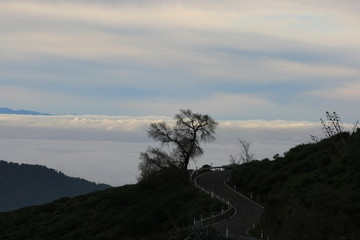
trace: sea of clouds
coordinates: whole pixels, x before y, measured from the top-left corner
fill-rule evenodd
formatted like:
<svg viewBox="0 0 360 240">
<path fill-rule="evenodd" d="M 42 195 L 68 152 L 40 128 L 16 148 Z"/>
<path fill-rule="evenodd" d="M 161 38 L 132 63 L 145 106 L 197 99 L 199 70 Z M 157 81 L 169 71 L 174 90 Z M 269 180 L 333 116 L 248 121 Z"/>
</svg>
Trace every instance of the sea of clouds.
<svg viewBox="0 0 360 240">
<path fill-rule="evenodd" d="M 0 158 L 7 161 L 22 163 L 40 164 L 63 172 L 67 175 L 84 178 L 91 181 L 110 184 L 114 186 L 135 183 L 139 173 L 137 168 L 140 153 L 146 150 L 147 146 L 157 144 L 147 136 L 147 130 L 151 122 L 165 121 L 172 125 L 172 119 L 167 117 L 151 116 L 139 117 L 119 116 L 82 115 L 38 116 L 16 115 L 0 115 Z M 306 143 L 311 141 L 310 135 L 316 135 L 322 137 L 321 127 L 319 123 L 303 121 L 290 121 L 276 120 L 272 121 L 256 120 L 246 121 L 220 121 L 216 133 L 216 141 L 204 145 L 205 154 L 195 162 L 191 164 L 192 168 L 201 166 L 205 164 L 221 165 L 229 163 L 229 156 L 238 154 L 240 150 L 237 139 L 245 140 L 251 143 L 251 151 L 255 153 L 257 159 L 272 158 L 276 153 L 282 154 L 300 143 Z"/>
</svg>

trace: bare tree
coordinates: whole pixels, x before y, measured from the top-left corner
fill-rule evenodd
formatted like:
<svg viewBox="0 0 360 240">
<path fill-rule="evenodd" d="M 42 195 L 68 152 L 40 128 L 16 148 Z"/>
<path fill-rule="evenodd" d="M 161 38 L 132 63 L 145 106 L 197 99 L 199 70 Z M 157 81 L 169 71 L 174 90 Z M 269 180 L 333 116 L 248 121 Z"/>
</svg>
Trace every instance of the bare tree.
<svg viewBox="0 0 360 240">
<path fill-rule="evenodd" d="M 139 172 L 140 170 L 140 175 L 137 180 L 145 179 L 155 172 L 157 172 L 164 168 L 179 168 L 178 163 L 175 158 L 159 148 L 148 147 L 147 151 L 140 154 L 140 158 L 141 160 L 138 166 Z"/>
<path fill-rule="evenodd" d="M 240 161 L 243 163 L 247 163 L 254 160 L 255 158 L 255 154 L 250 151 L 250 149 L 251 143 L 244 140 L 242 140 L 238 138 L 238 139 L 240 146 L 240 155 L 239 153 Z"/>
<path fill-rule="evenodd" d="M 356 133 L 356 131 L 360 128 L 358 127 L 359 123 L 359 120 L 357 120 L 354 124 L 353 129 L 352 127 L 352 132 L 350 133 Z"/>
<path fill-rule="evenodd" d="M 236 155 L 232 155 L 232 153 L 229 157 L 229 160 L 230 164 L 237 164 L 238 162 Z"/>
<path fill-rule="evenodd" d="M 239 138 L 238 139 L 239 144 L 240 148 L 240 151 L 238 159 L 237 159 L 236 155 L 230 155 L 230 160 L 229 158 L 230 164 L 231 164 L 238 163 L 236 164 L 247 163 L 254 160 L 255 158 L 255 154 L 250 150 L 251 144 L 251 143 L 246 141 Z"/>
<path fill-rule="evenodd" d="M 175 126 L 171 127 L 166 122 L 152 123 L 148 131 L 148 135 L 155 140 L 160 142 L 162 147 L 166 146 L 169 151 L 168 152 L 163 149 L 149 147 L 145 153 L 141 153 L 140 160 L 139 169 L 144 178 L 145 177 L 152 173 L 164 168 L 177 168 L 186 170 L 190 161 L 195 159 L 203 154 L 203 150 L 200 144 L 213 141 L 215 139 L 214 135 L 218 123 L 213 119 L 210 116 L 191 112 L 193 111 L 189 110 L 180 110 L 180 113 L 176 114 L 174 118 L 175 122 Z"/>
</svg>

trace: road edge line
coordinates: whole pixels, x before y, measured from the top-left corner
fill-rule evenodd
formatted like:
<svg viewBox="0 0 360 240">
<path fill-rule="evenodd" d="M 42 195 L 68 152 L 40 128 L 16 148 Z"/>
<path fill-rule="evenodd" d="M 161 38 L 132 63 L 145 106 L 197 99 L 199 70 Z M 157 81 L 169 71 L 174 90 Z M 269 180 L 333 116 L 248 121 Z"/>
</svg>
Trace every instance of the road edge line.
<svg viewBox="0 0 360 240">
<path fill-rule="evenodd" d="M 240 193 L 232 188 L 226 183 L 230 178 L 229 178 L 225 180 L 224 183 L 226 187 L 227 187 L 234 192 L 246 199 L 255 204 L 263 209 L 265 209 L 264 206 L 263 206 L 251 199 Z"/>
<path fill-rule="evenodd" d="M 238 212 L 236 208 L 231 202 L 231 201 L 228 200 L 231 206 L 231 208 L 233 208 L 235 212 L 234 213 L 234 214 L 229 217 L 228 218 L 218 222 L 210 224 L 209 226 L 211 226 L 225 222 L 233 218 L 237 213 Z M 197 176 L 194 180 L 195 183 L 197 179 L 198 178 L 204 175 L 214 173 L 212 172 L 205 172 L 207 173 L 203 173 Z M 224 185 L 227 186 L 225 183 L 224 181 Z M 229 179 L 229 178 L 225 180 L 225 181 Z"/>
</svg>

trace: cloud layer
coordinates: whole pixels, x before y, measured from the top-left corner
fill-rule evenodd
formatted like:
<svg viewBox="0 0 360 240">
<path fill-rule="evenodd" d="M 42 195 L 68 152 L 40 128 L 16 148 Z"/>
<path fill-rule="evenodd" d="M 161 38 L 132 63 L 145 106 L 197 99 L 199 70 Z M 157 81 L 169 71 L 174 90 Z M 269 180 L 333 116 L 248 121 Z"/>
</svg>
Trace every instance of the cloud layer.
<svg viewBox="0 0 360 240">
<path fill-rule="evenodd" d="M 93 181 L 106 183 L 114 185 L 121 185 L 135 182 L 138 175 L 137 165 L 140 153 L 146 150 L 147 146 L 157 144 L 147 137 L 147 130 L 151 122 L 165 121 L 172 125 L 172 118 L 154 116 L 140 117 L 118 116 L 72 115 L 45 116 L 9 115 L 0 115 L 0 126 L 1 130 L 0 145 L 0 157 L 5 160 L 14 162 L 39 164 L 60 170 L 69 175 L 85 178 Z M 221 165 L 229 163 L 229 155 L 236 155 L 240 151 L 237 142 L 237 137 L 252 143 L 252 149 L 258 159 L 267 157 L 271 159 L 276 153 L 281 154 L 298 144 L 310 141 L 310 134 L 321 136 L 320 127 L 318 123 L 299 121 L 287 121 L 279 120 L 275 121 L 254 120 L 250 121 L 219 121 L 215 142 L 204 146 L 205 154 L 191 167 L 200 166 L 207 164 Z"/>
<path fill-rule="evenodd" d="M 352 110 L 359 103 L 352 86 L 357 87 L 360 75 L 360 57 L 359 3 L 351 0 L 340 1 L 285 1 L 277 0 L 248 2 L 231 0 L 219 1 L 89 1 L 5 0 L 0 3 L 0 100 L 5 107 L 32 109 L 51 113 L 108 114 L 141 116 L 149 114 L 171 116 L 180 108 L 204 109 L 219 119 L 317 120 L 319 115 L 328 110 L 341 112 L 350 122 L 359 117 Z"/>
</svg>

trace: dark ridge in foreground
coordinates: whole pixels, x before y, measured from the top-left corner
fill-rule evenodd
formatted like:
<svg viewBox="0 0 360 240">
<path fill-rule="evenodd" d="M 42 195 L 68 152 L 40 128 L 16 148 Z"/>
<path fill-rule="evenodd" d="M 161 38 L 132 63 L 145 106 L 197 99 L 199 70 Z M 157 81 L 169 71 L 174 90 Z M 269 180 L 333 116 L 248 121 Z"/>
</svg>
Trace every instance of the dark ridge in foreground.
<svg viewBox="0 0 360 240">
<path fill-rule="evenodd" d="M 0 161 L 0 212 L 12 210 L 23 207 L 47 203 L 63 197 L 72 197 L 99 190 L 103 190 L 111 186 L 104 184 L 98 184 L 84 180 L 79 178 L 69 177 L 62 173 L 53 169 L 38 165 L 11 163 L 1 160 Z"/>
<path fill-rule="evenodd" d="M 48 204 L 20 209 L 12 212 L 0 213 L 0 239 L 14 240 L 18 239 L 37 240 L 44 239 L 67 240 L 71 239 L 86 240 L 159 239 L 184 239 L 188 234 L 189 227 L 193 222 L 194 217 L 200 218 L 201 214 L 211 213 L 211 211 L 220 211 L 221 206 L 218 202 L 178 179 L 170 172 L 160 177 L 133 185 L 127 185 L 87 194 L 73 198 L 63 198 Z"/>
<path fill-rule="evenodd" d="M 298 145 L 285 153 L 283 158 L 276 155 L 273 161 L 266 160 L 252 162 L 238 166 L 233 172 L 233 182 L 241 191 L 249 196 L 251 192 L 256 200 L 262 204 L 265 208 L 261 223 L 258 227 L 258 233 L 262 230 L 266 236 L 270 234 L 270 239 L 285 240 L 300 240 L 305 239 L 318 240 L 356 240 L 360 240 L 360 130 L 354 133 L 344 132 L 318 142 Z"/>
</svg>

